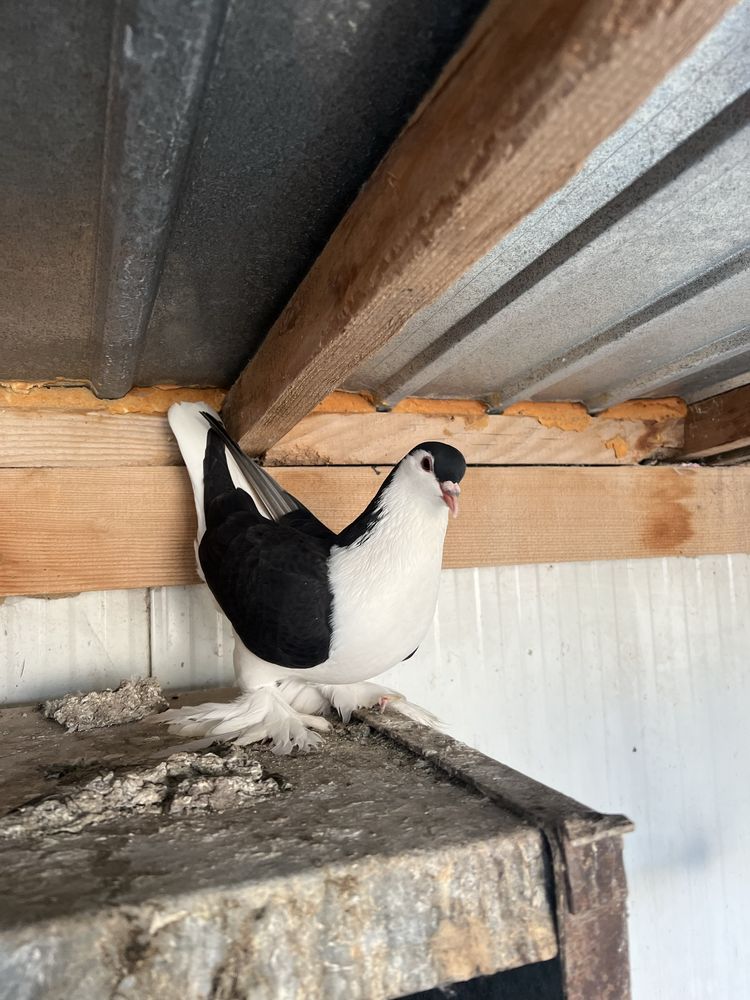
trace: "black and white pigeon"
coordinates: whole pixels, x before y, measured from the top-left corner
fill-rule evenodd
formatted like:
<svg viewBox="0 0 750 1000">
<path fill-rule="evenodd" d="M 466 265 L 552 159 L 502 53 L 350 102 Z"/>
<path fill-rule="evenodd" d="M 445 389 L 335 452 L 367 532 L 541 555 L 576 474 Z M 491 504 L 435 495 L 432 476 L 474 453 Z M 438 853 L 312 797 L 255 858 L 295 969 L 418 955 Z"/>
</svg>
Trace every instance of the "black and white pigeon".
<svg viewBox="0 0 750 1000">
<path fill-rule="evenodd" d="M 455 516 L 466 463 L 458 449 L 436 441 L 418 444 L 394 467 L 366 509 L 342 532 L 335 534 L 237 446 L 212 408 L 198 402 L 173 404 L 168 417 L 191 479 L 198 521 L 196 548 L 198 569 L 235 633 L 234 668 L 241 695 L 233 702 L 172 710 L 162 716 L 178 734 L 247 744 L 267 740 L 277 754 L 314 748 L 330 725 L 324 717 L 334 708 L 346 722 L 357 707 L 386 706 L 426 724 L 436 719 L 391 690 L 369 681 L 414 654 L 431 625 L 437 602 L 444 537 L 450 512 Z"/>
</svg>

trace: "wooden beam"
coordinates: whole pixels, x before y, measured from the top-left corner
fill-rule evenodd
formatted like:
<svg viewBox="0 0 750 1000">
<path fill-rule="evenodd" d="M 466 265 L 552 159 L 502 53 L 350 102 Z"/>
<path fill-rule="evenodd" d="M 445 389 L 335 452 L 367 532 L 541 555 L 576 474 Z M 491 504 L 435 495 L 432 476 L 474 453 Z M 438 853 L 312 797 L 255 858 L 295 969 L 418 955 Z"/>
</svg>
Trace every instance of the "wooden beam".
<svg viewBox="0 0 750 1000">
<path fill-rule="evenodd" d="M 104 412 L 76 413 L 48 410 L 0 409 L 0 468 L 158 466 L 182 464 L 179 449 L 164 415 L 116 414 Z"/>
<path fill-rule="evenodd" d="M 670 456 L 682 445 L 685 404 L 676 399 L 633 401 L 618 419 L 605 414 L 592 418 L 580 404 L 564 403 L 517 404 L 505 415 L 487 415 L 482 404 L 471 401 L 406 400 L 392 413 L 379 413 L 357 396 L 338 405 L 361 408 L 344 412 L 315 412 L 302 420 L 265 456 L 267 465 L 362 465 L 395 463 L 419 441 L 439 439 L 452 442 L 463 451 L 470 464 L 575 464 L 598 465 L 635 464 L 646 459 Z M 78 413 L 0 407 L 0 468 L 155 466 L 182 464 L 179 451 L 164 416 L 142 414 Z"/>
<path fill-rule="evenodd" d="M 672 466 L 615 468 L 470 468 L 464 484 L 461 516 L 449 525 L 444 564 L 449 567 L 742 552 L 750 552 L 750 467 L 704 469 Z M 195 583 L 193 550 L 194 508 L 184 468 L 0 470 L 0 595 L 72 593 L 76 591 Z M 367 468 L 286 468 L 275 473 L 280 482 L 338 529 L 360 511 L 377 489 L 386 471 Z"/>
<path fill-rule="evenodd" d="M 224 414 L 231 432 L 250 455 L 264 453 L 367 358 L 384 346 L 415 313 L 435 299 L 530 212 L 565 183 L 600 142 L 613 132 L 732 4 L 728 0 L 558 0 L 492 0 L 470 34 L 364 188 L 229 395 Z"/>
<path fill-rule="evenodd" d="M 680 399 L 632 401 L 622 418 L 611 418 L 607 412 L 593 418 L 582 405 L 573 403 L 520 403 L 502 415 L 488 415 L 479 404 L 458 401 L 440 414 L 439 404 L 429 400 L 410 401 L 412 405 L 389 413 L 369 412 L 341 413 L 314 412 L 305 418 L 266 453 L 266 466 L 305 465 L 362 465 L 396 463 L 419 441 L 438 440 L 449 442 L 461 450 L 470 464 L 481 465 L 632 465 L 647 459 L 668 457 L 676 453 L 682 444 L 685 405 Z"/>
<path fill-rule="evenodd" d="M 750 385 L 746 385 L 690 405 L 687 412 L 684 446 L 680 453 L 680 458 L 701 458 L 750 447 Z"/>
<path fill-rule="evenodd" d="M 196 582 L 196 575 L 191 550 L 195 514 L 185 469 L 156 467 L 132 469 L 56 469 L 4 470 L 0 472 L 0 596 L 11 594 L 51 594 Z"/>
</svg>

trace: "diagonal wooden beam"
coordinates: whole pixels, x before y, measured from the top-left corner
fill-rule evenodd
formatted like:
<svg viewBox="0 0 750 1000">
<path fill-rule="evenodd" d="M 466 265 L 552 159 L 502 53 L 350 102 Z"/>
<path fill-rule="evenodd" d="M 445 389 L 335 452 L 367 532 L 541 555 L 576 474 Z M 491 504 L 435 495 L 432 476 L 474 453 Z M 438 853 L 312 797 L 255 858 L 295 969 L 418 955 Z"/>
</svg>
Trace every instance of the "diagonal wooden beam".
<svg viewBox="0 0 750 1000">
<path fill-rule="evenodd" d="M 373 353 L 395 336 L 410 317 L 437 297 L 532 210 L 564 184 L 599 143 L 614 131 L 732 4 L 731 0 L 493 0 L 335 231 L 328 244 L 230 393 L 223 413 L 231 431 L 249 454 L 262 454 Z"/>
</svg>

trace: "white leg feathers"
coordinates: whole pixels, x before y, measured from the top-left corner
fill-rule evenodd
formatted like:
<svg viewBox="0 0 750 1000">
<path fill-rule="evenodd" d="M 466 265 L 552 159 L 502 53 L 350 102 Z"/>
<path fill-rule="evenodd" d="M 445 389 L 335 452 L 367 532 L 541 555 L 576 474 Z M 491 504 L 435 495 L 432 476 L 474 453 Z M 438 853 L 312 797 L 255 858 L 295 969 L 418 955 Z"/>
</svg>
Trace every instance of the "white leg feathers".
<svg viewBox="0 0 750 1000">
<path fill-rule="evenodd" d="M 220 742 L 234 741 L 239 745 L 270 741 L 270 749 L 277 754 L 288 754 L 297 749 L 304 752 L 315 749 L 321 741 L 321 736 L 315 730 L 325 730 L 329 728 L 327 721 L 313 715 L 301 714 L 289 705 L 274 684 L 245 692 L 232 703 L 210 703 L 168 711 L 159 717 L 168 723 L 171 731 L 178 735 L 202 738 L 208 737 Z"/>
<path fill-rule="evenodd" d="M 210 703 L 170 710 L 159 716 L 176 735 L 219 742 L 235 742 L 239 745 L 268 742 L 272 751 L 279 755 L 289 754 L 296 749 L 302 752 L 316 749 L 321 742 L 320 733 L 330 730 L 330 724 L 325 717 L 334 709 L 346 724 L 356 709 L 378 707 L 383 711 L 393 711 L 427 727 L 439 727 L 439 720 L 428 711 L 409 702 L 399 692 L 368 682 L 349 685 L 320 685 L 289 680 L 250 689 L 230 703 Z"/>
<path fill-rule="evenodd" d="M 432 713 L 408 701 L 398 691 L 368 682 L 345 685 L 321 685 L 290 680 L 280 683 L 279 692 L 296 711 L 312 715 L 326 715 L 333 709 L 339 714 L 344 723 L 348 723 L 355 709 L 379 708 L 383 711 L 397 712 L 414 721 L 432 728 L 440 728 L 440 721 Z"/>
<path fill-rule="evenodd" d="M 319 688 L 345 723 L 349 721 L 353 712 L 359 708 L 365 709 L 378 707 L 383 711 L 393 711 L 430 728 L 439 728 L 440 722 L 432 713 L 406 700 L 403 695 L 392 689 L 368 682 L 347 685 L 326 685 Z"/>
</svg>

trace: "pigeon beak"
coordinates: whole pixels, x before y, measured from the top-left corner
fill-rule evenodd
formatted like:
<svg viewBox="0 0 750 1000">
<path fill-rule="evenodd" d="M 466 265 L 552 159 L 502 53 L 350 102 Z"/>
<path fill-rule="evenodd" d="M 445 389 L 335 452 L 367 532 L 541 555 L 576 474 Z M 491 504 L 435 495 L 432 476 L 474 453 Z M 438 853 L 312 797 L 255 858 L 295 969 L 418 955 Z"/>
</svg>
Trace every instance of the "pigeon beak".
<svg viewBox="0 0 750 1000">
<path fill-rule="evenodd" d="M 458 484 L 451 481 L 445 481 L 440 483 L 443 500 L 449 508 L 453 517 L 457 517 L 459 508 L 458 497 L 460 493 L 460 488 Z"/>
</svg>

